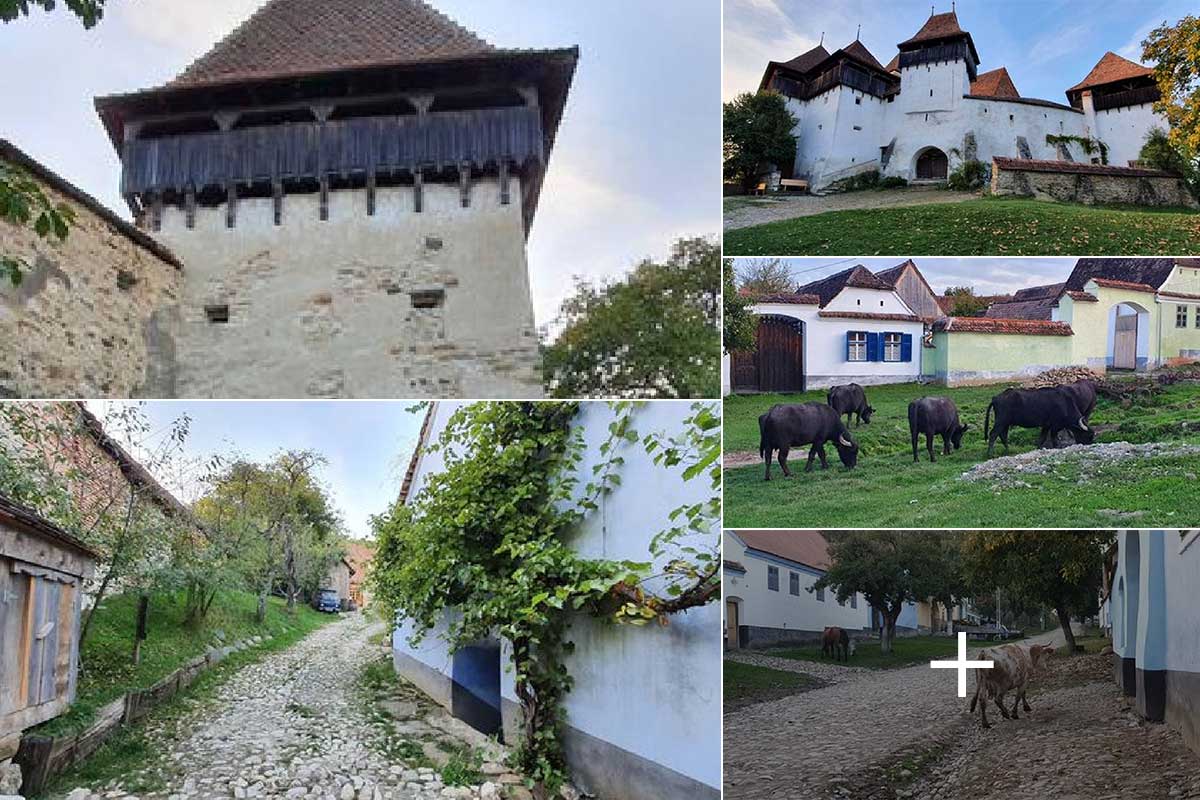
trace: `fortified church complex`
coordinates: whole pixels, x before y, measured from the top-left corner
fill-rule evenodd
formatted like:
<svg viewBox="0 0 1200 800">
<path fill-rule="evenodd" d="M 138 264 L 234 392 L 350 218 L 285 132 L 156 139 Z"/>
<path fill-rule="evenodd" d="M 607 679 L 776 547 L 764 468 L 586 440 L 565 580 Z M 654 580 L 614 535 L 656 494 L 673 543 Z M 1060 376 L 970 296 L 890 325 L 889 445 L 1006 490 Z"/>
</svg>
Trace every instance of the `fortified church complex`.
<svg viewBox="0 0 1200 800">
<path fill-rule="evenodd" d="M 897 44 L 897 53 L 884 65 L 858 40 L 831 52 L 820 45 L 786 62 L 769 61 L 759 88 L 782 94 L 796 119 L 797 154 L 793 165 L 780 165 L 782 175 L 805 179 L 818 192 L 839 180 L 873 170 L 913 182 L 946 180 L 948 173 L 964 161 L 978 160 L 990 166 L 994 159 L 1070 162 L 1085 165 L 1128 167 L 1137 160 L 1145 137 L 1155 127 L 1167 127 L 1151 106 L 1160 98 L 1152 70 L 1108 51 L 1081 81 L 1065 90 L 1067 104 L 1022 96 L 1005 66 L 980 72 L 981 59 L 970 33 L 962 29 L 955 12 L 933 14 L 913 36 Z"/>
<path fill-rule="evenodd" d="M 167 85 L 96 99 L 96 108 L 121 162 L 120 189 L 138 224 L 136 229 L 12 146 L 0 141 L 0 157 L 38 178 L 52 198 L 74 208 L 79 222 L 62 246 L 48 246 L 26 230 L 0 225 L 3 250 L 24 256 L 31 269 L 20 287 L 0 288 L 0 336 L 25 343 L 0 357 L 0 396 L 302 397 L 541 396 L 541 369 L 526 263 L 526 239 L 536 213 L 547 164 L 576 67 L 579 49 L 527 50 L 494 47 L 420 0 L 271 0 Z"/>
</svg>

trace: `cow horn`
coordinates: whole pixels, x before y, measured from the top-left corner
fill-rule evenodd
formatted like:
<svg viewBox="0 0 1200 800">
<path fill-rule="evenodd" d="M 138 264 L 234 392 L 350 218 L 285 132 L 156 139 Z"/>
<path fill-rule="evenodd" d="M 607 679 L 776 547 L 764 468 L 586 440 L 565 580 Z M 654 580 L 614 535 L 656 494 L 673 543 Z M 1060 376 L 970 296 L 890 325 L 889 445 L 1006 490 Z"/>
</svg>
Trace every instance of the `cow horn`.
<svg viewBox="0 0 1200 800">
<path fill-rule="evenodd" d="M 844 436 L 840 434 L 838 440 L 841 445 L 845 447 L 852 447 L 854 446 L 852 442 L 847 440 Z"/>
<path fill-rule="evenodd" d="M 1085 422 L 1083 417 L 1081 417 L 1079 421 L 1079 424 L 1082 430 L 1086 431 L 1089 430 Z"/>
</svg>

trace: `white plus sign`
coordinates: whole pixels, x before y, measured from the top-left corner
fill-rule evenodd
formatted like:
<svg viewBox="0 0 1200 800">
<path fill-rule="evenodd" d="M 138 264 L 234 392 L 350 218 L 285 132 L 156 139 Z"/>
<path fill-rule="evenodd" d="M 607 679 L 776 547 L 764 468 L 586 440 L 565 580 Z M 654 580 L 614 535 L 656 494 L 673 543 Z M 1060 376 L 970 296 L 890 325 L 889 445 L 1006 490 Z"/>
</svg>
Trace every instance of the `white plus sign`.
<svg viewBox="0 0 1200 800">
<path fill-rule="evenodd" d="M 971 668 L 988 669 L 993 668 L 994 662 L 987 660 L 967 661 L 967 636 L 965 632 L 958 632 L 958 656 L 956 660 L 949 660 L 931 661 L 930 668 L 953 668 L 958 670 L 958 695 L 961 699 L 966 697 L 966 671 Z"/>
</svg>

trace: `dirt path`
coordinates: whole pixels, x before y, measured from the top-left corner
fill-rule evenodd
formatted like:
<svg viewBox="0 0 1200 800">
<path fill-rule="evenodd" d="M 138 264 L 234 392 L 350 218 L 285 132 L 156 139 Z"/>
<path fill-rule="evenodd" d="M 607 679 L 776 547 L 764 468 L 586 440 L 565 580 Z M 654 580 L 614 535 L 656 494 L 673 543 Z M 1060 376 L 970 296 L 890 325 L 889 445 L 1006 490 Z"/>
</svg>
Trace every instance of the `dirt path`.
<svg viewBox="0 0 1200 800">
<path fill-rule="evenodd" d="M 763 800 L 780 797 L 850 800 L 894 800 L 898 798 L 932 798 L 984 800 L 1126 798 L 1133 800 L 1200 797 L 1200 758 L 1186 748 L 1178 734 L 1165 726 L 1145 724 L 1136 717 L 1111 681 L 1107 657 L 1095 655 L 1058 660 L 1030 700 L 1034 712 L 1014 721 L 991 715 L 994 728 L 983 732 L 965 700 L 955 696 L 953 673 L 922 667 L 839 675 L 836 684 L 725 715 L 725 799 L 730 800 Z"/>
<path fill-rule="evenodd" d="M 724 213 L 724 229 L 729 230 L 757 225 L 780 220 L 808 216 L 835 211 L 922 205 L 926 204 L 962 202 L 978 198 L 976 193 L 951 191 L 943 189 L 908 188 L 876 191 L 869 190 L 824 196 L 798 195 L 747 200 L 749 204 L 730 209 Z"/>
<path fill-rule="evenodd" d="M 324 627 L 293 646 L 239 671 L 217 691 L 215 702 L 205 702 L 181 722 L 148 723 L 147 737 L 165 748 L 159 763 L 118 783 L 72 792 L 69 800 L 133 799 L 130 786 L 144 785 L 146 777 L 156 777 L 165 789 L 137 794 L 139 798 L 237 798 L 321 798 L 329 800 L 429 800 L 446 797 L 498 797 L 498 785 L 447 788 L 426 758 L 415 758 L 412 765 L 382 754 L 357 685 L 362 667 L 379 656 L 381 648 L 368 642 L 370 635 L 383 630 L 383 624 L 355 614 Z M 397 722 L 397 731 L 404 725 L 428 728 L 425 717 L 408 722 Z M 415 752 L 419 754 L 427 738 L 414 735 Z M 416 717 L 417 703 L 408 703 L 406 711 Z"/>
</svg>

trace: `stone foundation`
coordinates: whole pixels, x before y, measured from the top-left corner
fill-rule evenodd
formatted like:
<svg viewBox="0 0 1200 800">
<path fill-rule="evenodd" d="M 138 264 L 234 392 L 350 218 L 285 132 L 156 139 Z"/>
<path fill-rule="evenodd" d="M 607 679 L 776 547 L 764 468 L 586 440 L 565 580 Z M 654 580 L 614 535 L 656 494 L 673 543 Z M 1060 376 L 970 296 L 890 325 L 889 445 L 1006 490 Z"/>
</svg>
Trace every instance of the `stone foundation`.
<svg viewBox="0 0 1200 800">
<path fill-rule="evenodd" d="M 1148 206 L 1199 208 L 1200 204 L 1188 191 L 1181 178 L 1173 174 L 1159 171 L 1068 162 L 997 158 L 993 162 L 991 190 L 995 196 L 1026 197 L 1087 204 L 1122 204 Z"/>
</svg>

